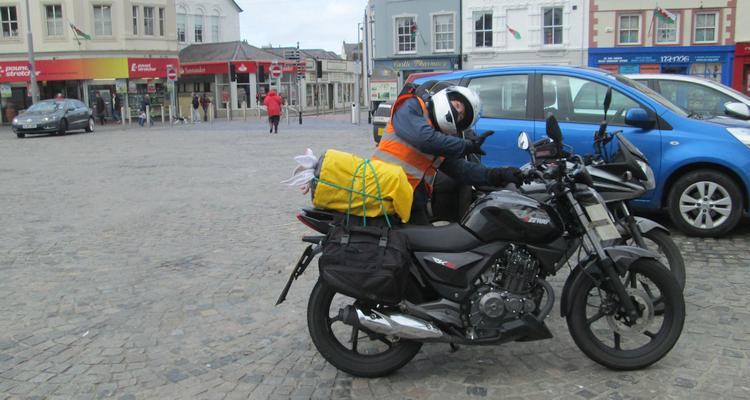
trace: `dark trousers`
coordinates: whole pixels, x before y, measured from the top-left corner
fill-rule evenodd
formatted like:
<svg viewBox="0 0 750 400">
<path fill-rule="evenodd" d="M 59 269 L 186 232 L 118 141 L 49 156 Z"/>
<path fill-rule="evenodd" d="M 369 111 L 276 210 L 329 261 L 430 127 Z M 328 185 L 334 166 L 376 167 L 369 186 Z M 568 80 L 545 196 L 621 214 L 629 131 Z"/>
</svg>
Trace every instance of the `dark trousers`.
<svg viewBox="0 0 750 400">
<path fill-rule="evenodd" d="M 411 216 L 408 222 L 409 225 L 430 225 L 429 216 L 427 210 L 427 204 L 423 203 L 414 202 L 412 205 Z"/>
</svg>

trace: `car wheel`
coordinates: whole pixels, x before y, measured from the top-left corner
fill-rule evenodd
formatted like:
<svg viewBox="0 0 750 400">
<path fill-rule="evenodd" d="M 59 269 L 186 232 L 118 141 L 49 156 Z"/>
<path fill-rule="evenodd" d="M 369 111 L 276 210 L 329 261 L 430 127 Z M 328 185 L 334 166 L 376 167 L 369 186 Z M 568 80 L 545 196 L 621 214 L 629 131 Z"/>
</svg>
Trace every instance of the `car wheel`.
<svg viewBox="0 0 750 400">
<path fill-rule="evenodd" d="M 672 187 L 669 194 L 667 205 L 670 218 L 680 230 L 691 236 L 706 237 L 720 236 L 729 232 L 736 226 L 742 216 L 742 195 L 739 187 L 731 178 L 720 172 L 709 170 L 697 170 L 689 173 L 679 178 Z"/>
<path fill-rule="evenodd" d="M 66 119 L 62 119 L 60 123 L 59 128 L 57 134 L 63 136 L 61 135 L 65 135 L 68 127 L 68 124 Z"/>
<path fill-rule="evenodd" d="M 25 136 L 25 134 L 23 133 L 16 133 L 18 139 L 19 138 L 24 138 Z"/>
<path fill-rule="evenodd" d="M 85 128 L 85 132 L 86 132 L 90 133 L 94 131 L 95 123 L 94 119 L 93 118 L 89 118 L 87 127 Z"/>
</svg>

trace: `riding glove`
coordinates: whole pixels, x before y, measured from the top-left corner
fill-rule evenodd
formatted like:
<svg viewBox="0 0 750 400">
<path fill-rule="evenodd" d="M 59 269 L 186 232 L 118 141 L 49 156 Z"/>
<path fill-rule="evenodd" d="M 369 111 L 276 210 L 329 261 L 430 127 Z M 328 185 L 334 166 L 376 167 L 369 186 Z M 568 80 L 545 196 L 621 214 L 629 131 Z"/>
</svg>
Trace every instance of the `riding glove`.
<svg viewBox="0 0 750 400">
<path fill-rule="evenodd" d="M 468 155 L 472 154 L 487 155 L 481 148 L 485 140 L 495 132 L 491 131 L 486 131 L 480 135 L 471 137 L 470 139 L 467 139 L 465 154 Z"/>
<path fill-rule="evenodd" d="M 523 182 L 523 172 L 517 168 L 513 167 L 503 167 L 501 168 L 493 168 L 488 170 L 488 181 L 491 186 L 497 187 L 501 187 L 514 182 L 515 186 L 520 186 Z"/>
</svg>

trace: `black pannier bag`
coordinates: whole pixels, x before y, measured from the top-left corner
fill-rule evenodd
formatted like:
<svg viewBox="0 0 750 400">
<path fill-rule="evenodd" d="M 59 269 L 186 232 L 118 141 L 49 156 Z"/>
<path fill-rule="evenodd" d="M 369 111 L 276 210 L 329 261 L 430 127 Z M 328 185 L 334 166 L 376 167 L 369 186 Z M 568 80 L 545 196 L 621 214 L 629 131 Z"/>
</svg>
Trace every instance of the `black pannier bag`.
<svg viewBox="0 0 750 400">
<path fill-rule="evenodd" d="M 397 304 L 402 300 L 408 277 L 411 261 L 408 249 L 407 237 L 401 233 L 388 227 L 366 226 L 352 226 L 338 225 L 331 230 L 323 245 L 322 254 L 319 260 L 320 278 L 338 292 L 357 299 L 380 304 Z"/>
</svg>

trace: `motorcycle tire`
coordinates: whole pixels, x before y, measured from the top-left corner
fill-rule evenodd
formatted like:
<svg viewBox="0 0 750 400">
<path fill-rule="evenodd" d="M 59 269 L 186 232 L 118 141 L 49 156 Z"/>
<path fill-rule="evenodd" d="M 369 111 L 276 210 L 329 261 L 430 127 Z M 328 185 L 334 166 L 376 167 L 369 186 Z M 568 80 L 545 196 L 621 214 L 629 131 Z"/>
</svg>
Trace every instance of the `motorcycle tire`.
<svg viewBox="0 0 750 400">
<path fill-rule="evenodd" d="M 640 259 L 631 265 L 626 276 L 626 288 L 638 307 L 642 316 L 631 326 L 621 321 L 622 309 L 617 300 L 617 296 L 597 287 L 591 276 L 587 274 L 581 277 L 579 282 L 570 289 L 571 301 L 571 308 L 566 318 L 570 334 L 581 351 L 594 361 L 612 370 L 634 370 L 644 368 L 660 360 L 671 350 L 681 335 L 685 318 L 685 305 L 682 291 L 673 274 L 657 261 L 649 259 Z M 593 316 L 587 316 L 587 308 L 592 306 L 589 298 L 593 289 L 593 294 L 606 293 L 607 299 L 599 303 L 599 308 Z M 596 335 L 608 330 L 599 328 L 603 323 L 611 329 L 613 346 L 609 346 L 609 340 L 603 340 Z M 622 343 L 624 337 L 629 344 L 650 339 L 645 345 L 632 349 L 625 349 Z M 657 318 L 663 320 L 657 333 L 652 333 Z M 654 289 L 658 290 L 658 296 L 653 296 Z M 637 289 L 639 282 L 643 289 Z M 596 323 L 599 327 L 591 328 Z M 658 307 L 661 311 L 655 312 Z"/>
<path fill-rule="evenodd" d="M 648 246 L 648 241 L 653 242 L 657 248 L 647 248 L 658 253 L 662 252 L 665 259 L 661 262 L 673 273 L 681 288 L 684 290 L 686 282 L 686 273 L 684 260 L 680 250 L 670 235 L 660 230 L 654 229 L 641 234 L 646 241 Z M 626 242 L 629 245 L 637 246 L 634 241 L 630 240 Z"/>
<path fill-rule="evenodd" d="M 356 346 L 351 349 L 346 348 L 333 332 L 332 326 L 334 322 L 330 316 L 330 307 L 336 291 L 319 279 L 309 298 L 307 314 L 309 333 L 314 344 L 323 357 L 336 368 L 355 376 L 371 378 L 385 376 L 397 370 L 414 358 L 421 348 L 422 343 L 408 340 L 389 341 L 384 338 L 379 339 L 390 343 L 387 350 L 378 354 L 361 354 L 357 352 Z"/>
</svg>

